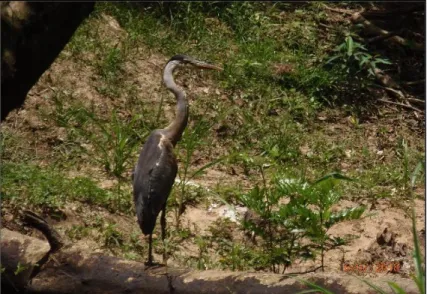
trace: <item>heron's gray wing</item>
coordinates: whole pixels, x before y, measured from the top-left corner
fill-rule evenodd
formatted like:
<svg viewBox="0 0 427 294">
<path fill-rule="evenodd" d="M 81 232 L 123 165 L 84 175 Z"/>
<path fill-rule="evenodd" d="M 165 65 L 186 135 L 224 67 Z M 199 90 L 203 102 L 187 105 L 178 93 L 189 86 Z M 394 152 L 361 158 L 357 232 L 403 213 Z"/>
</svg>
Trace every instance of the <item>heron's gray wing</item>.
<svg viewBox="0 0 427 294">
<path fill-rule="evenodd" d="M 157 217 L 160 212 L 164 207 L 173 185 L 177 172 L 177 165 L 173 150 L 172 144 L 167 140 L 162 140 L 161 136 L 157 134 L 153 134 L 147 141 L 141 153 L 137 168 L 135 172 L 134 181 L 134 197 L 139 224 L 144 234 L 148 234 L 153 231 Z"/>
<path fill-rule="evenodd" d="M 177 172 L 177 166 L 175 157 L 171 147 L 170 151 L 166 150 L 162 151 L 158 160 L 150 170 L 148 174 L 148 199 L 153 215 L 158 215 L 165 205 L 172 188 Z"/>
</svg>

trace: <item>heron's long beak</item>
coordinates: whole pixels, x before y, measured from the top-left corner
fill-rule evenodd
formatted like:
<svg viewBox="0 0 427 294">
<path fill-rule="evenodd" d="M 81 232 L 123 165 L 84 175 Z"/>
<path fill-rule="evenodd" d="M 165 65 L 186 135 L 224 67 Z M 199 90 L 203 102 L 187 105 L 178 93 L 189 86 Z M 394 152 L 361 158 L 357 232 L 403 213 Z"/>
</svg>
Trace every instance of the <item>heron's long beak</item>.
<svg viewBox="0 0 427 294">
<path fill-rule="evenodd" d="M 206 69 L 210 69 L 214 70 L 223 71 L 223 68 L 210 64 L 203 62 L 198 61 L 194 63 L 194 65 L 200 68 Z"/>
</svg>

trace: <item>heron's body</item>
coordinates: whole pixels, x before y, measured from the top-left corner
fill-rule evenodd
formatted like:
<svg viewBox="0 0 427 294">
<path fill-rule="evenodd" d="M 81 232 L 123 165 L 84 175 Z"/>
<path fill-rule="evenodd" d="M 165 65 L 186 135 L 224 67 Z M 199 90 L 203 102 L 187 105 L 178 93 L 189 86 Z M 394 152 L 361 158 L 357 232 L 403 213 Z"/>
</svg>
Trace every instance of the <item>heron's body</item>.
<svg viewBox="0 0 427 294">
<path fill-rule="evenodd" d="M 203 68 L 221 70 L 221 68 L 196 60 L 188 56 L 182 55 L 176 55 L 169 60 L 164 69 L 163 80 L 166 86 L 175 96 L 177 100 L 177 107 L 176 116 L 174 120 L 170 125 L 163 129 L 154 130 L 149 136 L 143 147 L 133 174 L 133 182 L 134 200 L 138 222 L 143 234 L 149 235 L 149 253 L 148 264 L 152 263 L 151 245 L 152 241 L 151 237 L 159 214 L 161 212 L 162 239 L 164 240 L 165 236 L 165 228 L 166 222 L 165 215 L 166 203 L 174 182 L 177 172 L 177 163 L 176 158 L 173 152 L 174 147 L 180 139 L 188 121 L 188 107 L 185 92 L 175 84 L 172 74 L 177 65 L 181 63 L 188 63 Z"/>
<path fill-rule="evenodd" d="M 152 233 L 155 226 L 156 220 L 158 215 L 165 207 L 167 199 L 164 195 L 169 195 L 173 185 L 177 172 L 177 162 L 173 150 L 173 146 L 169 139 L 163 134 L 161 130 L 155 130 L 150 135 L 144 145 L 137 164 L 134 175 L 134 200 L 139 224 L 142 231 L 145 235 Z"/>
</svg>

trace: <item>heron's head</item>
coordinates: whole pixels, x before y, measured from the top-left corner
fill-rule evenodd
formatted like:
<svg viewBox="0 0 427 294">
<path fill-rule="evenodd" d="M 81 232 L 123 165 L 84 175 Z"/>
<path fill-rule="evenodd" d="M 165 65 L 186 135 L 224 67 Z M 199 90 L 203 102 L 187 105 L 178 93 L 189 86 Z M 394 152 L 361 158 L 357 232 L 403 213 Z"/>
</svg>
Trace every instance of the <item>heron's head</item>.
<svg viewBox="0 0 427 294">
<path fill-rule="evenodd" d="M 172 57 L 168 62 L 168 64 L 178 65 L 179 64 L 189 64 L 194 66 L 198 68 L 216 70 L 221 71 L 224 69 L 222 68 L 214 65 L 198 60 L 186 55 L 182 55 L 180 54 Z"/>
</svg>

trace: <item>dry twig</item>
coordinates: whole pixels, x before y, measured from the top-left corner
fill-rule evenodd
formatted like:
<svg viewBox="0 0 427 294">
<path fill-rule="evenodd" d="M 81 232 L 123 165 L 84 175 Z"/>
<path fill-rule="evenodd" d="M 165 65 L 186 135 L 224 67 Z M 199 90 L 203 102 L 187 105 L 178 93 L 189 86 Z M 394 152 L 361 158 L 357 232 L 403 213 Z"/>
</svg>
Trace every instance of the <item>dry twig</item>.
<svg viewBox="0 0 427 294">
<path fill-rule="evenodd" d="M 391 101 L 384 99 L 379 99 L 377 100 L 385 103 L 397 105 L 402 107 L 410 109 L 415 111 L 418 112 L 422 113 L 423 111 L 417 108 L 412 106 L 413 105 L 408 105 L 401 103 Z"/>
</svg>

